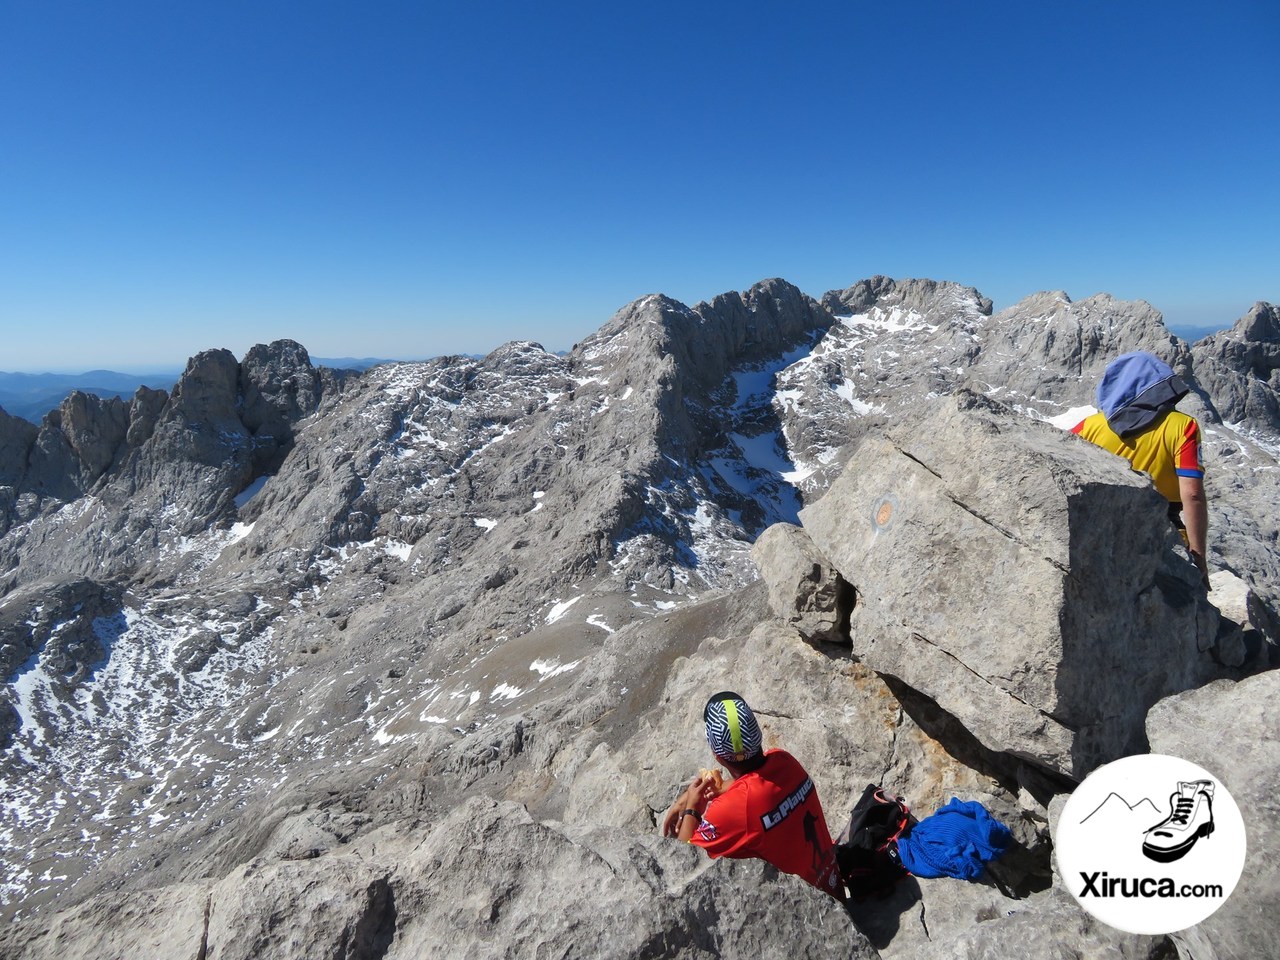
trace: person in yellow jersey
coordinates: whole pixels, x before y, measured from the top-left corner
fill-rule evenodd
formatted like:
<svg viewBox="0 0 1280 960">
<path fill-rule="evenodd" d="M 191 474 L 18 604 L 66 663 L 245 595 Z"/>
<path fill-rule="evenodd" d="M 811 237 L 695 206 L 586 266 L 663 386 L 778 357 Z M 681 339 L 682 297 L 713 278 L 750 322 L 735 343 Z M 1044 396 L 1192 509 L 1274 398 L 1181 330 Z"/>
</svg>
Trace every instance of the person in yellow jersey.
<svg viewBox="0 0 1280 960">
<path fill-rule="evenodd" d="M 1134 468 L 1150 475 L 1156 488 L 1169 502 L 1169 517 L 1179 529 L 1208 589 L 1208 571 L 1206 557 L 1208 514 L 1204 490 L 1199 427 L 1195 419 L 1175 409 L 1177 402 L 1189 392 L 1185 384 L 1164 361 L 1145 351 L 1122 354 L 1108 365 L 1097 388 L 1097 412 L 1075 426 L 1072 432 L 1101 447 L 1128 459 Z"/>
</svg>

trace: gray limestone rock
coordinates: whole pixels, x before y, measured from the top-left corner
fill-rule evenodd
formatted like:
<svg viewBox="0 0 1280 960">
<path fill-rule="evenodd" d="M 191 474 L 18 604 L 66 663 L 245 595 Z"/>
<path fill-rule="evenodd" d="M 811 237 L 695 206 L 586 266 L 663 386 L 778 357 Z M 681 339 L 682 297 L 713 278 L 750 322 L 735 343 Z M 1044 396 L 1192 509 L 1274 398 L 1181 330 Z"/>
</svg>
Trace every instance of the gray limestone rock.
<svg viewBox="0 0 1280 960">
<path fill-rule="evenodd" d="M 762 956 L 784 942 L 799 954 L 872 959 L 878 955 L 834 901 L 801 883 L 791 883 L 753 861 L 709 863 L 699 851 L 652 835 L 640 836 L 582 825 L 539 822 L 515 805 L 471 800 L 415 845 L 413 857 L 393 883 L 396 907 L 408 921 L 399 927 L 389 956 L 448 957 L 526 957 L 543 950 L 555 955 L 588 954 L 623 958 L 655 956 L 693 958 Z M 452 893 L 458 877 L 468 877 L 465 886 Z"/>
<path fill-rule="evenodd" d="M 805 530 L 859 594 L 851 622 L 855 653 L 877 671 L 899 678 L 952 713 L 988 748 L 1017 754 L 1067 776 L 1082 777 L 1099 764 L 1145 747 L 1141 724 L 1147 708 L 1162 696 L 1198 685 L 1219 674 L 1208 650 L 1216 637 L 1217 615 L 1195 584 L 1192 567 L 1172 549 L 1175 536 L 1158 496 L 1118 459 L 1062 433 L 1019 417 L 970 394 L 938 402 L 929 415 L 903 424 L 881 441 L 864 441 L 857 460 L 818 503 L 801 512 Z"/>
<path fill-rule="evenodd" d="M 1280 643 L 1280 620 L 1248 583 L 1226 569 L 1213 573 L 1210 578 L 1211 600 L 1223 616 L 1217 646 L 1220 658 L 1228 665 L 1238 667 L 1250 662 L 1264 667 L 1270 664 L 1273 652 Z"/>
<path fill-rule="evenodd" d="M 1280 728 L 1280 672 L 1270 671 L 1236 682 L 1222 681 L 1160 701 L 1149 713 L 1146 724 L 1152 752 L 1172 755 L 1198 764 L 1216 776 L 1230 792 L 1243 818 L 1248 842 L 1243 876 L 1231 895 L 1217 911 L 1194 928 L 1171 935 L 1179 947 L 1179 955 L 1197 960 L 1243 960 L 1271 955 L 1275 949 L 1275 918 L 1280 902 L 1280 768 L 1277 764 L 1274 733 Z"/>
<path fill-rule="evenodd" d="M 0 408 L 0 486 L 15 487 L 25 473 L 27 460 L 39 429 L 24 419 L 12 416 Z"/>
<path fill-rule="evenodd" d="M 145 571 L 164 576 L 157 568 L 192 552 L 192 542 L 217 522 L 231 526 L 235 496 L 265 470 L 276 467 L 293 444 L 293 425 L 314 411 L 327 383 L 337 391 L 337 381 L 327 381 L 313 369 L 304 349 L 290 340 L 251 349 L 243 366 L 226 350 L 207 351 L 193 358 L 171 394 L 141 388 L 129 404 L 75 392 L 42 424 L 14 490 L 37 497 L 32 512 L 19 519 L 21 501 L 16 498 L 7 518 L 22 520 L 17 536 L 0 541 L 0 560 L 22 558 L 12 573 L 17 583 L 64 576 L 133 577 Z"/>
<path fill-rule="evenodd" d="M 117 396 L 106 399 L 74 390 L 58 408 L 45 416 L 25 463 L 25 467 L 16 477 L 16 483 L 23 488 L 60 501 L 71 501 L 85 494 L 112 465 L 119 453 L 128 428 L 129 409 Z"/>
<path fill-rule="evenodd" d="M 283 438 L 292 425 L 315 411 L 322 397 L 321 377 L 312 365 L 308 353 L 302 345 L 290 340 L 281 340 L 268 345 L 257 344 L 248 351 L 240 366 L 244 400 L 243 421 L 256 434 L 266 433 Z"/>
<path fill-rule="evenodd" d="M 982 382 L 1000 399 L 1013 403 L 1020 402 L 1051 416 L 1057 406 L 1091 402 L 1098 382 L 1108 363 L 1121 354 L 1140 349 L 1157 355 L 1185 377 L 1192 359 L 1188 346 L 1164 327 L 1160 312 L 1144 301 L 1123 302 L 1103 293 L 1075 302 L 1062 291 L 1038 293 L 993 316 L 980 333 L 982 350 L 966 373 L 971 383 Z"/>
<path fill-rule="evenodd" d="M 1014 957 L 1030 960 L 1173 960 L 1174 952 L 1169 937 L 1126 934 L 1094 919 L 1082 910 L 1069 893 L 1056 887 L 1041 895 L 1021 902 L 1000 904 L 965 918 L 964 928 L 947 937 L 939 937 L 912 954 L 913 960 L 1004 960 Z"/>
<path fill-rule="evenodd" d="M 129 404 L 128 427 L 126 435 L 126 443 L 131 450 L 140 447 L 152 434 L 169 397 L 165 391 L 141 386 L 137 391 Z"/>
<path fill-rule="evenodd" d="M 112 637 L 119 631 L 120 587 L 85 580 L 56 584 L 40 584 L 6 596 L 0 606 L 0 675 L 9 681 L 0 691 L 0 751 L 11 746 L 13 736 L 23 723 L 34 723 L 41 711 L 56 711 L 74 697 L 76 688 L 105 660 Z M 20 693 L 22 678 L 35 670 L 49 681 Z"/>
<path fill-rule="evenodd" d="M 752 549 L 752 556 L 768 587 L 771 606 L 778 617 L 798 630 L 806 639 L 816 642 L 849 643 L 848 622 L 856 599 L 853 589 L 829 563 L 800 527 L 788 524 L 774 524 L 761 534 Z"/>
<path fill-rule="evenodd" d="M 58 915 L 24 923 L 10 924 L 0 931 L 0 955 L 7 960 L 101 960 L 105 958 L 146 958 L 162 960 L 169 957 L 200 958 L 200 947 L 209 918 L 210 883 L 176 885 L 141 895 L 134 891 L 105 894 Z"/>
<path fill-rule="evenodd" d="M 119 398 L 113 397 L 106 399 L 74 390 L 59 407 L 60 426 L 72 451 L 81 464 L 82 488 L 87 489 L 102 476 L 115 459 L 128 429 L 128 407 Z"/>
<path fill-rule="evenodd" d="M 918 279 L 896 280 L 883 276 L 875 276 L 843 290 L 827 292 L 821 299 L 821 305 L 834 315 L 862 314 L 875 307 L 889 307 L 898 306 L 921 313 L 935 312 L 953 307 L 957 300 L 974 302 L 981 313 L 990 315 L 993 302 L 979 293 L 976 289 L 952 283 Z"/>
<path fill-rule="evenodd" d="M 50 929 L 27 922 L 0 934 L 3 956 L 24 960 L 73 955 L 85 943 L 124 948 L 135 944 L 153 958 L 311 958 L 523 957 L 542 953 L 618 957 L 759 957 L 785 942 L 801 954 L 872 959 L 879 956 L 835 902 L 803 884 L 789 882 L 758 862 L 708 863 L 699 851 L 658 838 L 583 824 L 538 822 L 519 805 L 473 797 L 435 825 L 405 825 L 375 831 L 340 851 L 301 861 L 251 861 L 210 886 L 166 888 L 142 899 L 106 894 L 63 916 Z"/>
<path fill-rule="evenodd" d="M 1275 435 L 1280 429 L 1280 307 L 1260 301 L 1230 329 L 1200 341 L 1193 348 L 1195 378 L 1213 399 L 1214 404 L 1224 421 Z"/>
<path fill-rule="evenodd" d="M 39 430 L 32 424 L 22 418 L 11 416 L 0 407 L 0 538 L 7 533 L 15 518 L 15 510 L 19 497 L 24 491 L 21 484 L 26 472 L 28 460 Z"/>
</svg>

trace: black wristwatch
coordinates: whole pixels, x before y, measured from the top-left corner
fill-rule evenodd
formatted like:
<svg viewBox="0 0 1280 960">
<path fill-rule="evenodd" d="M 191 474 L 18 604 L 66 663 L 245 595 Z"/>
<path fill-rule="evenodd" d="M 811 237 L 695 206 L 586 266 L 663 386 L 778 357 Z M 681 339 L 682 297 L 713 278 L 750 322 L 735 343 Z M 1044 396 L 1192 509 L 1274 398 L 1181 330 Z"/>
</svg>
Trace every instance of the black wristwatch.
<svg viewBox="0 0 1280 960">
<path fill-rule="evenodd" d="M 695 809 L 685 809 L 682 814 L 682 818 L 686 816 L 700 816 Z"/>
</svg>

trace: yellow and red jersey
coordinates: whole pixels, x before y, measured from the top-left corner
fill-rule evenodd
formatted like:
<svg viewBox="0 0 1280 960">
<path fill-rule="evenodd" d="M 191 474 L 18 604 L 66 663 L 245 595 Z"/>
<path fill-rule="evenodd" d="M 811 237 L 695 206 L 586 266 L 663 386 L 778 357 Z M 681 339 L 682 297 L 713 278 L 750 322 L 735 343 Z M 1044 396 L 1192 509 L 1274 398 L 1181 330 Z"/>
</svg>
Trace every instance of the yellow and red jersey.
<svg viewBox="0 0 1280 960">
<path fill-rule="evenodd" d="M 1195 419 L 1174 409 L 1139 434 L 1123 439 L 1111 429 L 1104 414 L 1099 412 L 1088 417 L 1073 428 L 1072 432 L 1103 448 L 1128 459 L 1134 468 L 1150 475 L 1158 491 L 1171 503 L 1181 503 L 1178 477 L 1204 478 L 1204 469 L 1201 461 L 1199 428 Z"/>
</svg>

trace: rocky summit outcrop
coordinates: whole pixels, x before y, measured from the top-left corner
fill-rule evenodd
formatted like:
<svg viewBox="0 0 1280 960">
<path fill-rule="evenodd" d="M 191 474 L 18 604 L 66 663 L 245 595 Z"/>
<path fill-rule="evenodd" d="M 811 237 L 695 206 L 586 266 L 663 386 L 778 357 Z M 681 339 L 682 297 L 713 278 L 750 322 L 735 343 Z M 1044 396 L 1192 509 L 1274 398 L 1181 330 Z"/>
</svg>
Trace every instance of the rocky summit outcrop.
<svg viewBox="0 0 1280 960">
<path fill-rule="evenodd" d="M 991 749 L 1011 751 L 1064 775 L 1080 778 L 1102 762 L 1145 749 L 1141 726 L 1147 709 L 1162 696 L 1201 685 L 1220 674 L 1211 649 L 1218 634 L 1218 611 L 1208 603 L 1189 558 L 1175 553 L 1176 536 L 1159 496 L 1120 460 L 1046 425 L 1022 418 L 974 394 L 962 394 L 898 425 L 882 441 L 865 440 L 853 453 L 854 463 L 820 501 L 800 512 L 806 532 L 858 594 L 849 625 L 855 654 L 879 672 L 899 679 L 937 702 Z"/>
<path fill-rule="evenodd" d="M 760 863 L 731 863 L 720 876 L 690 867 L 686 851 L 656 837 L 620 836 L 610 830 L 535 822 L 521 806 L 475 798 L 437 824 L 375 832 L 337 856 L 297 861 L 251 862 L 217 882 L 190 883 L 165 891 L 163 912 L 122 895 L 108 895 L 58 918 L 27 943 L 24 955 L 73 958 L 202 956 L 208 960 L 309 960 L 319 955 L 358 960 L 393 957 L 419 958 L 573 956 L 703 958 L 768 956 L 783 941 L 804 955 L 876 960 L 877 953 L 820 892 L 768 882 Z"/>
<path fill-rule="evenodd" d="M 0 796 L 0 958 L 60 956 L 778 956 L 1110 956 L 1237 955 L 1240 943 L 1209 926 L 1179 939 L 1125 936 L 1086 919 L 1054 880 L 1050 823 L 1075 778 L 1118 750 L 1146 748 L 1143 718 L 1160 697 L 1226 675 L 1243 688 L 1272 659 L 1279 581 L 1280 422 L 1235 427 L 1216 412 L 1224 389 L 1195 379 L 1201 353 L 1171 336 L 1148 304 L 1040 293 L 997 314 L 976 290 L 953 283 L 874 278 L 816 300 L 778 279 L 689 307 L 657 294 L 637 300 L 563 357 L 521 340 L 481 358 L 447 357 L 344 374 L 315 369 L 299 344 L 257 346 L 241 361 L 218 349 L 196 356 L 172 394 L 142 390 L 126 405 L 77 400 L 36 429 L 0 418 Z M 1012 829 L 1015 844 L 983 883 L 913 880 L 848 914 L 801 882 L 756 862 L 717 862 L 657 836 L 656 822 L 683 782 L 708 761 L 699 715 L 707 694 L 737 688 L 757 709 L 768 745 L 787 747 L 811 770 L 834 832 L 868 781 L 899 791 L 923 817 L 954 796 L 978 800 Z M 1222 613 L 1207 601 L 1145 479 L 1062 431 L 1082 416 L 1107 358 L 1135 347 L 1157 351 L 1189 378 L 1209 466 L 1210 552 Z M 1214 683 L 1181 696 L 1225 697 Z M 1232 353 L 1225 367 L 1253 376 Z"/>
<path fill-rule="evenodd" d="M 920 315 L 935 314 L 959 307 L 963 310 L 972 304 L 980 314 L 991 315 L 993 303 L 972 287 L 962 287 L 958 284 L 922 279 L 914 279 L 899 281 L 879 274 L 845 289 L 829 291 L 821 298 L 821 305 L 833 314 L 843 316 L 864 315 L 874 310 L 889 311 L 899 310 Z"/>
</svg>

